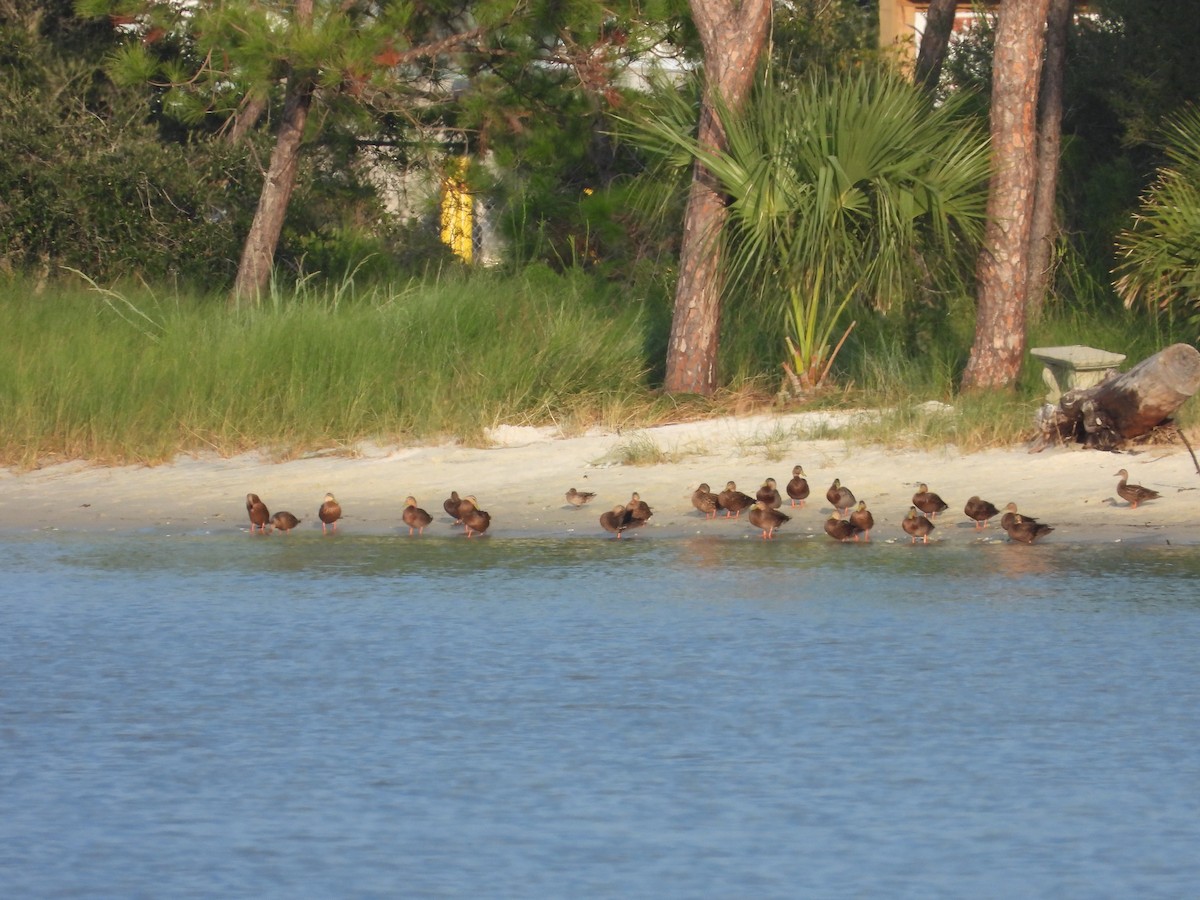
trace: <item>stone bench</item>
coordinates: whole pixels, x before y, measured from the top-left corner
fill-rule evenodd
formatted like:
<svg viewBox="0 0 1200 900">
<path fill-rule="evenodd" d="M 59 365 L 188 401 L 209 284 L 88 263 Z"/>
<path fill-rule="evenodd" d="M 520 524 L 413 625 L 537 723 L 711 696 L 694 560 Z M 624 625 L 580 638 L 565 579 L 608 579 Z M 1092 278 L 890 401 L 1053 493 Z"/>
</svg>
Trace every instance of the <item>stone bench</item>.
<svg viewBox="0 0 1200 900">
<path fill-rule="evenodd" d="M 1048 388 L 1047 401 L 1055 404 L 1065 392 L 1075 389 L 1092 387 L 1100 383 L 1125 360 L 1126 355 L 1080 345 L 1032 348 L 1029 353 L 1044 364 L 1043 378 Z"/>
</svg>

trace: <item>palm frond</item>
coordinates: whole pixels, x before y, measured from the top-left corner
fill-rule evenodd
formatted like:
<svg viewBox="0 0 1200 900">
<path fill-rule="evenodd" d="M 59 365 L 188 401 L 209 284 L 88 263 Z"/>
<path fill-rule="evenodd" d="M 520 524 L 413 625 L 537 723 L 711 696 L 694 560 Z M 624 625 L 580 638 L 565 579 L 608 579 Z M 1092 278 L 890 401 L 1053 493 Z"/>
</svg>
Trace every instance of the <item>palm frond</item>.
<svg viewBox="0 0 1200 900">
<path fill-rule="evenodd" d="M 858 71 L 814 79 L 800 90 L 784 90 L 767 81 L 735 115 L 718 100 L 715 109 L 726 131 L 726 146 L 721 151 L 701 146 L 692 132 L 661 115 L 639 125 L 646 140 L 686 153 L 711 171 L 729 197 L 729 217 L 724 238 L 723 260 L 730 290 L 745 296 L 782 298 L 791 330 L 790 352 L 796 365 L 811 370 L 795 353 L 820 353 L 853 296 L 863 296 L 884 309 L 905 304 L 922 280 L 913 272 L 923 254 L 940 252 L 958 266 L 963 246 L 977 246 L 983 231 L 989 161 L 987 136 L 979 122 L 964 115 L 961 101 L 934 107 L 925 94 L 894 73 Z"/>
<path fill-rule="evenodd" d="M 1164 128 L 1166 154 L 1171 164 L 1161 170 L 1145 196 L 1131 226 L 1117 236 L 1116 245 L 1120 261 L 1114 270 L 1116 289 L 1128 306 L 1141 302 L 1165 307 L 1177 303 L 1200 306 L 1200 109 L 1192 107 L 1167 122 Z"/>
</svg>

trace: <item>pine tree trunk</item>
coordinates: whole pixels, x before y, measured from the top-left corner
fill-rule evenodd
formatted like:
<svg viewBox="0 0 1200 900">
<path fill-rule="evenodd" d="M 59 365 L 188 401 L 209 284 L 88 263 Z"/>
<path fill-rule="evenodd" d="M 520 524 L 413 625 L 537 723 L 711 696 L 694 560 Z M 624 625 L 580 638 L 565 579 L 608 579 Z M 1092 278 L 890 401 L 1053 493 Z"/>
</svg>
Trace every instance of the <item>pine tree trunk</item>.
<svg viewBox="0 0 1200 900">
<path fill-rule="evenodd" d="M 682 236 L 679 277 L 677 284 L 664 387 L 667 392 L 711 395 L 717 387 L 717 361 L 721 298 L 724 289 L 718 242 L 727 217 L 725 198 L 712 174 L 698 162 L 694 169 Z M 725 149 L 726 137 L 713 100 L 719 96 L 729 110 L 737 110 L 749 93 L 767 37 L 770 18 L 770 0 L 690 0 L 693 16 L 702 41 L 706 82 L 699 123 L 698 141 L 706 147 Z"/>
<path fill-rule="evenodd" d="M 314 74 L 293 69 L 288 77 L 282 118 L 253 221 L 247 236 L 230 300 L 230 306 L 237 306 L 243 299 L 256 304 L 269 285 L 275 254 L 298 171 L 301 145 L 315 89 Z M 293 13 L 295 26 L 305 28 L 311 25 L 313 13 L 313 0 L 297 0 Z"/>
<path fill-rule="evenodd" d="M 717 364 L 721 298 L 724 282 L 720 266 L 719 240 L 727 215 L 724 198 L 715 179 L 698 161 L 694 169 L 684 221 L 680 253 L 680 269 L 676 289 L 664 387 L 667 392 L 712 395 L 717 385 Z M 711 106 L 705 101 L 701 109 L 699 136 L 709 146 L 714 146 L 714 139 L 723 139 L 723 131 Z"/>
<path fill-rule="evenodd" d="M 1072 0 L 1050 0 L 1046 33 L 1046 47 L 1040 98 L 1038 140 L 1037 182 L 1033 215 L 1031 226 L 1028 297 L 1028 314 L 1033 320 L 1040 317 L 1049 288 L 1056 235 L 1055 221 L 1058 176 L 1060 164 L 1061 132 L 1066 59 L 1066 44 L 1072 16 Z"/>
<path fill-rule="evenodd" d="M 922 35 L 914 72 L 914 83 L 932 92 L 938 85 L 956 15 L 957 0 L 931 0 L 926 13 L 926 25 Z"/>
<path fill-rule="evenodd" d="M 1045 25 L 1049 0 L 1007 0 L 1000 8 L 995 50 L 991 119 L 993 172 L 989 187 L 985 236 L 977 268 L 978 290 L 975 339 L 963 378 L 964 389 L 1009 387 L 1017 380 L 1025 347 L 1030 233 L 1037 173 L 1037 103 Z"/>
</svg>

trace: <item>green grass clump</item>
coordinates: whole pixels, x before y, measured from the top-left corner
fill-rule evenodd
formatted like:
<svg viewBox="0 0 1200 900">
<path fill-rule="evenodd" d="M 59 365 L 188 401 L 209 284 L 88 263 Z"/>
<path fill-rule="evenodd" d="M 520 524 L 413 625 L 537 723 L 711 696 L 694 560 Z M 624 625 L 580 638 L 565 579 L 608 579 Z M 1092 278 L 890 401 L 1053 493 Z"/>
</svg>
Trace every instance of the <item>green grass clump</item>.
<svg viewBox="0 0 1200 900">
<path fill-rule="evenodd" d="M 1033 412 L 1036 405 L 1014 394 L 1000 393 L 969 393 L 956 398 L 952 405 L 907 402 L 880 410 L 878 415 L 857 417 L 842 430 L 842 438 L 857 443 L 877 443 L 894 447 L 910 447 L 923 450 L 952 445 L 964 452 L 973 452 L 989 448 L 1004 447 L 1032 440 L 1035 435 Z"/>
<path fill-rule="evenodd" d="M 737 443 L 739 451 L 742 455 L 747 455 L 752 452 L 758 452 L 768 461 L 776 462 L 782 460 L 790 453 L 792 446 L 801 439 L 801 435 L 796 427 L 787 428 L 777 424 L 770 432 L 741 440 Z"/>
<path fill-rule="evenodd" d="M 28 467 L 48 458 L 158 462 L 183 452 L 207 449 L 227 454 L 264 447 L 285 455 L 373 440 L 393 442 L 449 437 L 483 441 L 484 429 L 503 422 L 579 427 L 629 415 L 626 404 L 653 416 L 646 397 L 645 309 L 582 279 L 540 277 L 536 288 L 524 279 L 482 274 L 402 289 L 373 289 L 365 295 L 311 294 L 249 310 L 230 311 L 222 299 L 190 297 L 158 298 L 145 289 L 128 293 L 80 289 L 33 296 L 12 285 L 0 298 L 0 403 L 0 463 Z"/>
<path fill-rule="evenodd" d="M 670 462 L 670 454 L 665 450 L 654 440 L 647 435 L 639 433 L 620 443 L 602 458 L 601 462 L 609 462 L 626 466 L 650 466 Z"/>
<path fill-rule="evenodd" d="M 599 465 L 648 466 L 678 462 L 691 456 L 703 456 L 709 451 L 701 444 L 695 443 L 679 447 L 665 448 L 647 434 L 639 432 L 618 444 L 593 464 Z"/>
</svg>

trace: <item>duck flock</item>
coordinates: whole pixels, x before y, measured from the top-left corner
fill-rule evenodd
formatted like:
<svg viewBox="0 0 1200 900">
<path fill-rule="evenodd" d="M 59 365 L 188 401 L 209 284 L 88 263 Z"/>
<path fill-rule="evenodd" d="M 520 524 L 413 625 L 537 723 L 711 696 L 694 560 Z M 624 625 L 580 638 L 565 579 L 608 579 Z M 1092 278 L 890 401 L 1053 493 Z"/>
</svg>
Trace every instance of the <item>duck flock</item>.
<svg viewBox="0 0 1200 900">
<path fill-rule="evenodd" d="M 715 518 L 720 510 L 725 510 L 725 517 L 737 518 L 743 510 L 748 510 L 749 523 L 760 530 L 763 539 L 773 539 L 776 530 L 791 520 L 791 516 L 782 512 L 783 498 L 774 479 L 768 477 L 753 498 L 737 490 L 735 482 L 728 482 L 724 491 L 713 494 L 708 484 L 701 484 L 692 495 L 692 504 L 708 518 Z M 869 541 L 874 518 L 865 501 L 856 499 L 851 489 L 835 477 L 824 496 L 834 509 L 824 524 L 824 532 L 835 541 Z M 992 518 L 1000 515 L 1000 525 L 1011 539 L 1022 543 L 1031 544 L 1054 531 L 1054 527 L 1018 511 L 1016 503 L 1010 502 L 1001 510 L 988 500 L 972 495 L 964 505 L 964 515 L 973 522 L 976 531 L 984 530 Z M 900 524 L 912 543 L 928 543 L 938 515 L 949 509 L 949 505 L 925 483 L 919 483 L 911 499 L 911 506 Z M 1158 492 L 1140 485 L 1128 485 L 1128 472 L 1123 469 L 1118 472 L 1117 494 L 1129 502 L 1131 508 L 1160 496 Z M 784 490 L 792 508 L 804 506 L 811 490 L 802 466 L 796 465 Z"/>
<path fill-rule="evenodd" d="M 785 495 L 792 509 L 804 507 L 812 491 L 802 466 L 796 464 L 782 494 L 774 478 L 766 478 L 753 497 L 737 489 L 735 481 L 728 481 L 721 492 L 713 492 L 708 483 L 701 483 L 691 496 L 691 504 L 707 518 L 739 519 L 743 511 L 764 540 L 774 539 L 776 532 L 793 518 L 782 510 Z M 869 541 L 875 520 L 865 501 L 859 499 L 836 477 L 824 495 L 833 509 L 823 529 L 830 538 L 840 541 Z M 1054 527 L 1018 511 L 1015 501 L 1002 508 L 974 495 L 964 505 L 964 514 L 974 522 L 975 531 L 982 531 L 995 516 L 1010 539 L 1029 545 L 1055 531 Z M 928 543 L 937 518 L 950 506 L 924 483 L 920 483 L 911 499 L 911 506 L 900 524 L 912 543 Z M 599 516 L 599 526 L 620 539 L 625 533 L 645 526 L 654 512 L 636 491 L 626 504 L 617 504 Z M 461 525 L 467 538 L 486 533 L 491 524 L 491 514 L 480 508 L 475 496 L 460 497 L 458 491 L 451 491 L 442 508 L 456 526 Z M 291 532 L 303 521 L 287 510 L 272 514 L 258 495 L 250 492 L 245 498 L 251 533 Z M 1127 470 L 1120 469 L 1116 492 L 1132 508 L 1161 496 L 1156 490 L 1129 483 Z M 423 534 L 434 518 L 411 496 L 407 496 L 401 517 L 410 534 Z M 327 493 L 317 511 L 323 534 L 335 533 L 343 509 L 332 493 Z M 580 509 L 595 498 L 595 492 L 581 492 L 572 487 L 565 494 L 566 502 Z"/>
<path fill-rule="evenodd" d="M 246 497 L 246 507 L 251 526 L 250 533 L 271 534 L 274 530 L 288 533 L 297 527 L 303 520 L 288 511 L 281 511 L 271 515 L 266 505 L 256 493 L 249 493 Z M 454 525 L 462 525 L 468 537 L 486 532 L 491 523 L 491 516 L 487 511 L 479 509 L 475 496 L 460 498 L 457 491 L 452 491 L 450 497 L 443 503 L 444 511 L 454 519 Z M 423 534 L 425 528 L 433 522 L 431 514 L 418 506 L 414 497 L 407 496 L 402 514 L 402 520 L 409 529 L 409 537 L 415 532 Z M 342 518 L 342 507 L 332 493 L 327 493 L 316 513 L 324 534 L 336 533 L 338 521 Z"/>
<path fill-rule="evenodd" d="M 692 496 L 692 505 L 708 518 L 716 518 L 723 509 L 725 518 L 738 518 L 745 510 L 752 526 L 761 530 L 762 539 L 773 539 L 777 530 L 787 524 L 793 517 L 781 511 L 784 493 L 790 499 L 790 508 L 804 507 L 812 490 L 801 465 L 796 465 L 782 495 L 774 478 L 767 478 L 753 497 L 738 490 L 734 481 L 729 481 L 720 493 L 713 492 L 707 483 L 701 483 Z M 851 489 L 835 477 L 824 497 L 832 505 L 832 513 L 824 524 L 824 531 L 830 538 L 840 541 L 868 541 L 875 522 L 865 500 L 857 499 Z M 920 483 L 912 498 L 912 504 L 901 525 L 913 544 L 918 540 L 928 543 L 938 515 L 949 508 L 948 504 L 924 483 Z M 1001 519 L 1002 528 L 1015 540 L 1030 544 L 1054 530 L 1051 526 L 1019 513 L 1015 503 L 1008 503 Z M 992 503 L 973 495 L 963 510 L 979 530 L 1001 512 Z M 606 515 L 613 523 L 621 507 Z M 602 525 L 607 530 L 615 530 L 602 519 Z"/>
</svg>

